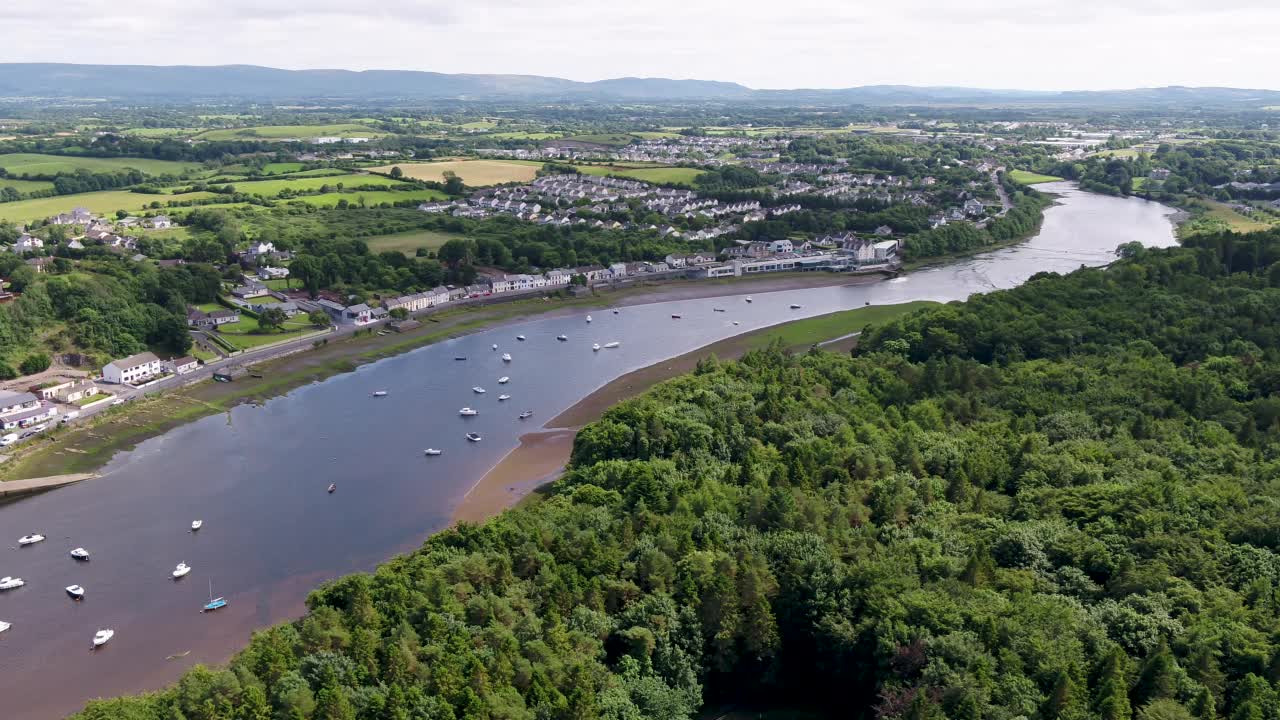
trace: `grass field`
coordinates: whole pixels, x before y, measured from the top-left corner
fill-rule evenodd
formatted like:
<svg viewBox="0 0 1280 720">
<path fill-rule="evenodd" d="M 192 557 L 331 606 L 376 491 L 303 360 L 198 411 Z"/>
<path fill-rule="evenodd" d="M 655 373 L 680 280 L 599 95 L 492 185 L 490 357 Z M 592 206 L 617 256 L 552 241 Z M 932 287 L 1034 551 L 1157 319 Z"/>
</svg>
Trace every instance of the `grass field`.
<svg viewBox="0 0 1280 720">
<path fill-rule="evenodd" d="M 562 133 L 546 132 L 502 132 L 485 136 L 494 139 L 516 139 L 541 140 L 556 139 L 562 137 Z"/>
<path fill-rule="evenodd" d="M 276 163 L 268 163 L 263 166 L 261 172 L 265 175 L 278 175 L 283 174 L 296 173 L 303 170 L 305 165 L 299 162 L 278 162 Z"/>
<path fill-rule="evenodd" d="M 395 165 L 386 165 L 369 169 L 376 172 L 389 172 L 394 167 L 399 166 L 406 177 L 429 181 L 444 182 L 443 174 L 448 171 L 455 172 L 468 186 L 480 187 L 511 182 L 528 182 L 534 179 L 541 164 L 536 163 L 530 164 L 500 160 L 464 160 L 427 163 L 411 163 Z"/>
<path fill-rule="evenodd" d="M 462 129 L 467 130 L 485 130 L 494 128 L 498 125 L 496 122 L 489 120 L 480 120 L 465 123 L 458 126 Z"/>
<path fill-rule="evenodd" d="M 1007 173 L 1010 179 L 1015 182 L 1026 185 L 1059 181 L 1063 179 L 1059 177 L 1039 174 L 1022 170 L 1012 170 Z"/>
<path fill-rule="evenodd" d="M 659 131 L 638 131 L 630 133 L 642 139 L 658 139 L 680 137 L 679 133 L 675 132 Z"/>
<path fill-rule="evenodd" d="M 301 192 L 318 190 L 326 185 L 332 187 L 340 183 L 347 187 L 373 186 L 384 187 L 408 187 L 408 184 L 376 175 L 345 175 L 339 176 L 304 177 L 298 178 L 241 182 L 233 183 L 237 192 L 269 198 L 277 197 L 285 189 Z"/>
<path fill-rule="evenodd" d="M 692 186 L 694 180 L 706 171 L 694 168 L 662 167 L 637 168 L 614 166 L 577 166 L 580 172 L 585 174 L 602 176 L 611 175 L 625 177 L 657 184 L 670 184 Z"/>
<path fill-rule="evenodd" d="M 1142 191 L 1149 182 L 1149 178 L 1145 177 L 1132 178 L 1131 185 L 1133 191 Z"/>
<path fill-rule="evenodd" d="M 59 156 L 40 154 L 14 153 L 0 156 L 0 166 L 13 176 L 36 175 L 51 175 L 59 173 L 73 173 L 79 169 L 87 169 L 94 172 L 109 172 L 129 168 L 136 169 L 150 175 L 172 174 L 177 175 L 200 167 L 200 163 L 195 163 L 134 158 L 104 158 Z"/>
<path fill-rule="evenodd" d="M 1098 151 L 1093 155 L 1100 157 L 1105 157 L 1125 159 L 1133 159 L 1138 157 L 1139 151 L 1127 148 L 1125 149 L 1110 149 Z"/>
<path fill-rule="evenodd" d="M 246 139 L 271 140 L 284 140 L 292 138 L 303 139 L 326 136 L 346 137 L 378 137 L 387 134 L 362 125 L 349 123 L 343 124 L 313 125 L 258 126 L 209 130 L 197 135 L 196 139 L 208 141 L 226 141 Z"/>
<path fill-rule="evenodd" d="M 1276 226 L 1259 215 L 1252 217 L 1244 215 L 1217 201 L 1202 200 L 1197 203 L 1207 209 L 1188 222 L 1179 227 L 1179 235 L 1183 237 L 1196 234 L 1229 230 L 1235 232 L 1244 233 L 1270 229 Z M 4 206 L 0 206 L 1 212 Z"/>
<path fill-rule="evenodd" d="M 408 191 L 367 191 L 344 193 L 327 193 L 277 201 L 277 204 L 291 202 L 300 202 L 317 207 L 335 207 L 342 199 L 353 205 L 358 205 L 362 198 L 367 206 L 405 201 L 422 202 L 447 199 L 447 195 L 439 191 L 424 189 Z"/>
<path fill-rule="evenodd" d="M 24 193 L 53 189 L 54 186 L 52 182 L 44 181 L 36 181 L 6 178 L 0 178 L 0 188 L 7 187 L 12 187 L 19 192 Z"/>
<path fill-rule="evenodd" d="M 801 348 L 841 337 L 851 332 L 859 332 L 865 325 L 885 323 L 920 309 L 938 305 L 931 301 L 916 301 L 900 304 L 863 307 L 791 322 L 773 329 L 766 329 L 753 334 L 752 343 L 754 347 L 764 347 L 775 339 L 781 339 L 785 346 L 791 348 Z"/>
<path fill-rule="evenodd" d="M 638 135 L 627 133 L 609 133 L 607 134 L 587 134 L 570 136 L 563 139 L 577 142 L 604 146 L 621 147 L 629 144 L 638 138 Z"/>
<path fill-rule="evenodd" d="M 135 193 L 124 191 L 104 191 L 99 192 L 43 198 L 0 204 L 0 220 L 21 223 L 26 223 L 66 212 L 76 207 L 84 207 L 97 214 L 110 214 L 118 210 L 139 211 L 156 200 L 165 206 L 169 201 L 196 200 L 211 198 L 216 195 L 208 192 L 196 192 L 177 195 L 155 195 Z"/>
<path fill-rule="evenodd" d="M 174 137 L 184 135 L 192 134 L 200 132 L 200 128 L 131 128 L 123 132 L 128 135 L 133 135 L 141 137 L 156 138 Z"/>
<path fill-rule="evenodd" d="M 449 240 L 463 237 L 455 234 L 426 230 L 401 233 L 363 238 L 371 252 L 398 251 L 413 257 L 417 248 L 437 249 Z"/>
</svg>

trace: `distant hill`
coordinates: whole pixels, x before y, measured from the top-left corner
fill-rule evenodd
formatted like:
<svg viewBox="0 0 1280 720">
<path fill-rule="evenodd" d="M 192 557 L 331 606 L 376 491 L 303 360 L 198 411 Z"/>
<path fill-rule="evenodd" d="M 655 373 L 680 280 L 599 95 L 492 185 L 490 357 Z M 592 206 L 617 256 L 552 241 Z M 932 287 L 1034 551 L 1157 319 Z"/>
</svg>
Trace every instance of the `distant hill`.
<svg viewBox="0 0 1280 720">
<path fill-rule="evenodd" d="M 1173 87 L 1128 90 L 1057 92 L 887 85 L 826 89 L 757 90 L 729 82 L 630 77 L 587 82 L 531 75 L 457 74 L 411 71 L 286 70 L 248 65 L 210 66 L 86 65 L 43 63 L 0 63 L 0 98 L 96 98 L 179 102 L 197 100 L 234 99 L 283 101 L 305 99 L 358 100 L 588 100 L 609 101 L 666 100 L 783 103 L 805 102 L 877 105 L 1071 105 L 1117 107 L 1163 106 L 1256 108 L 1280 104 L 1280 92 L 1267 90 Z"/>
</svg>

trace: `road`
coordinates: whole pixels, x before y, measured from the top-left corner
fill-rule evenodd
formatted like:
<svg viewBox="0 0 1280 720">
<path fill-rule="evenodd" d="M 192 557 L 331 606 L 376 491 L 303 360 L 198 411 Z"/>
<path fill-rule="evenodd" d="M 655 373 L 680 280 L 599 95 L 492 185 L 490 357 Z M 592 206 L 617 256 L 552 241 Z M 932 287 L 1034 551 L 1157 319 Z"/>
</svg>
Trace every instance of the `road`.
<svg viewBox="0 0 1280 720">
<path fill-rule="evenodd" d="M 993 171 L 990 176 L 992 182 L 996 189 L 1001 203 L 1002 209 L 999 215 L 1003 215 L 1012 209 L 1013 205 L 1007 193 L 999 180 L 998 173 Z"/>
</svg>

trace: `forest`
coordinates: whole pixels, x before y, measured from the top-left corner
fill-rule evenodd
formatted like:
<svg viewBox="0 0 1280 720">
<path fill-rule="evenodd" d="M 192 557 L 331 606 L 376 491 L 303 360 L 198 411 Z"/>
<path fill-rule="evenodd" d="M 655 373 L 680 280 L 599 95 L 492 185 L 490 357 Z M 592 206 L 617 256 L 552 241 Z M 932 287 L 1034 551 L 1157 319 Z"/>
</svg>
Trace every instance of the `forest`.
<svg viewBox="0 0 1280 720">
<path fill-rule="evenodd" d="M 1038 276 L 1019 288 L 925 310 L 867 332 L 854 354 L 784 352 L 776 345 L 728 363 L 707 357 L 694 372 L 619 405 L 577 435 L 569 470 L 542 498 L 479 526 L 466 524 L 430 537 L 421 549 L 312 592 L 304 619 L 260 632 L 224 669 L 195 668 L 164 692 L 91 703 L 78 720 L 121 719 L 679 719 L 724 703 L 805 710 L 824 717 L 913 720 L 1278 720 L 1280 665 L 1280 399 L 1280 234 L 1197 236 L 1187 247 L 1150 251 L 1129 245 L 1112 267 Z"/>
</svg>

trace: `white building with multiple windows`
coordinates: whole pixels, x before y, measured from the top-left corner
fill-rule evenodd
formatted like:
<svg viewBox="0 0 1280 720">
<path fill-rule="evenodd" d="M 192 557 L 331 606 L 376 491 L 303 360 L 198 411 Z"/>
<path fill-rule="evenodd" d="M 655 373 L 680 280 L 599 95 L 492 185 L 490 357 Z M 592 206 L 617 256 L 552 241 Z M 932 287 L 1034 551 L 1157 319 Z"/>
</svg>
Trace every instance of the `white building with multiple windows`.
<svg viewBox="0 0 1280 720">
<path fill-rule="evenodd" d="M 102 369 L 103 379 L 107 382 L 117 384 L 137 384 L 163 372 L 162 364 L 158 357 L 150 352 L 145 352 L 107 363 Z"/>
</svg>

